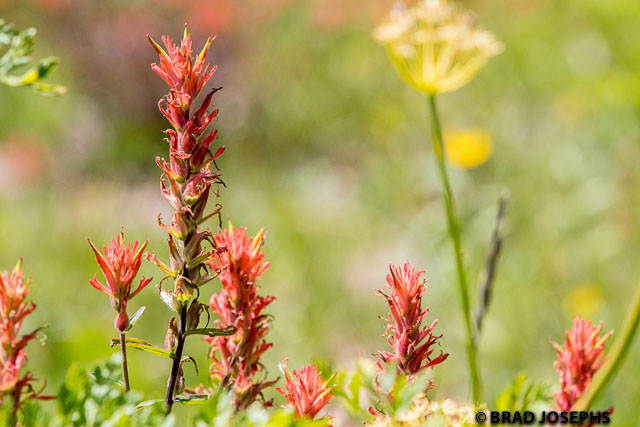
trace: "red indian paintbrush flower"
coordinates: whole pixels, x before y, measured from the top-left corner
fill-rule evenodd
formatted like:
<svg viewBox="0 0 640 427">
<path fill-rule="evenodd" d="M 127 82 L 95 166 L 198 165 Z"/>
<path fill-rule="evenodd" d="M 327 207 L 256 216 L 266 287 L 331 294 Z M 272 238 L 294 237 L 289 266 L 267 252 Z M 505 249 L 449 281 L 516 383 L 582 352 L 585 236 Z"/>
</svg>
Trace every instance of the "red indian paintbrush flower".
<svg viewBox="0 0 640 427">
<path fill-rule="evenodd" d="M 159 224 L 168 234 L 170 261 L 169 265 L 162 262 L 152 253 L 146 255 L 149 261 L 161 268 L 173 281 L 173 289 L 160 289 L 160 297 L 176 314 L 177 327 L 175 345 L 176 356 L 169 379 L 165 403 L 169 412 L 174 401 L 176 384 L 181 383 L 180 366 L 184 344 L 188 330 L 197 328 L 200 316 L 206 306 L 198 301 L 199 288 L 219 276 L 220 268 L 215 266 L 211 268 L 208 262 L 224 250 L 215 244 L 209 231 L 200 227 L 207 219 L 220 214 L 221 206 L 217 204 L 211 213 L 205 213 L 210 194 L 218 196 L 212 185 L 223 184 L 214 161 L 225 151 L 223 146 L 211 153 L 211 145 L 217 136 L 217 130 L 208 128 L 218 114 L 218 110 L 209 111 L 213 95 L 218 89 L 209 91 L 198 106 L 196 99 L 217 68 L 206 63 L 207 52 L 213 40 L 212 35 L 208 38 L 202 50 L 197 56 L 193 56 L 191 38 L 186 29 L 180 45 L 174 45 L 170 37 L 162 36 L 166 51 L 149 37 L 149 41 L 159 56 L 159 62 L 151 67 L 170 87 L 169 93 L 160 100 L 159 109 L 173 127 L 165 131 L 169 145 L 169 163 L 164 158 L 156 157 L 156 162 L 163 172 L 161 179 L 161 193 L 174 210 L 171 226 Z M 212 248 L 202 247 L 208 242 Z"/>
<path fill-rule="evenodd" d="M 294 408 L 296 418 L 307 418 L 314 419 L 317 415 L 331 400 L 332 394 L 327 382 L 323 380 L 315 364 L 306 366 L 298 371 L 292 370 L 293 377 L 287 371 L 287 361 L 286 359 L 280 368 L 285 376 L 286 384 L 286 391 L 278 387 L 276 390 L 283 394 L 287 400 L 288 404 Z"/>
<path fill-rule="evenodd" d="M 429 369 L 445 360 L 449 356 L 441 351 L 437 357 L 431 358 L 434 348 L 441 336 L 431 334 L 437 323 L 437 319 L 429 326 L 422 327 L 421 323 L 430 309 L 421 307 L 422 295 L 426 289 L 425 280 L 420 279 L 424 271 L 417 271 L 407 262 L 402 268 L 390 265 L 390 273 L 387 277 L 388 287 L 391 291 L 390 296 L 381 291 L 378 292 L 387 300 L 390 310 L 387 327 L 383 336 L 387 336 L 387 341 L 394 350 L 390 351 L 378 351 L 377 355 L 382 359 L 378 363 L 378 368 L 383 369 L 381 361 L 387 364 L 397 363 L 398 372 L 409 375 L 414 374 L 424 369 Z"/>
<path fill-rule="evenodd" d="M 560 380 L 561 390 L 553 396 L 560 411 L 570 411 L 573 405 L 589 386 L 594 375 L 607 360 L 604 356 L 604 342 L 612 334 L 612 330 L 600 336 L 603 328 L 602 324 L 593 327 L 590 321 L 584 320 L 578 315 L 573 322 L 573 327 L 571 331 L 565 331 L 565 344 L 561 346 L 552 340 L 552 344 L 558 355 L 559 360 L 554 362 L 554 367 L 558 374 Z"/>
<path fill-rule="evenodd" d="M 88 240 L 90 245 L 94 252 L 96 260 L 106 280 L 106 286 L 97 280 L 96 276 L 90 280 L 90 284 L 110 297 L 112 306 L 119 313 L 115 321 L 115 327 L 120 332 L 126 331 L 129 326 L 129 319 L 126 309 L 127 302 L 151 282 L 152 278 L 147 279 L 142 278 L 137 288 L 132 293 L 132 284 L 141 265 L 142 254 L 147 245 L 147 240 L 140 246 L 138 241 L 124 245 L 124 235 L 121 231 L 110 243 L 108 248 L 103 245 L 103 254 Z"/>
<path fill-rule="evenodd" d="M 273 345 L 266 342 L 265 337 L 269 330 L 268 316 L 262 311 L 275 299 L 270 296 L 263 297 L 257 294 L 258 288 L 255 283 L 257 279 L 268 267 L 268 262 L 263 262 L 265 254 L 260 251 L 264 238 L 264 228 L 253 238 L 248 237 L 246 227 L 237 228 L 230 226 L 229 230 L 220 230 L 214 238 L 217 246 L 227 248 L 227 252 L 217 255 L 216 262 L 210 261 L 213 269 L 216 265 L 227 266 L 219 277 L 223 287 L 221 291 L 210 298 L 210 306 L 214 313 L 218 315 L 217 324 L 222 328 L 233 326 L 237 329 L 236 335 L 205 338 L 211 345 L 210 353 L 213 361 L 210 374 L 213 382 L 224 387 L 231 385 L 234 393 L 234 401 L 237 409 L 246 408 L 260 396 L 262 390 L 276 382 L 253 378 L 258 372 L 264 369 L 260 362 L 260 356 Z"/>
<path fill-rule="evenodd" d="M 0 397 L 10 396 L 13 402 L 13 409 L 14 415 L 24 401 L 34 398 L 47 399 L 51 397 L 41 396 L 39 391 L 35 391 L 30 383 L 35 380 L 28 371 L 20 378 L 20 370 L 25 364 L 27 360 L 25 348 L 28 343 L 35 338 L 41 327 L 26 335 L 20 336 L 20 329 L 25 318 L 36 309 L 35 303 L 26 301 L 31 280 L 25 281 L 21 269 L 21 259 L 10 274 L 4 270 L 0 275 L 0 340 L 1 344 L 0 353 Z"/>
</svg>

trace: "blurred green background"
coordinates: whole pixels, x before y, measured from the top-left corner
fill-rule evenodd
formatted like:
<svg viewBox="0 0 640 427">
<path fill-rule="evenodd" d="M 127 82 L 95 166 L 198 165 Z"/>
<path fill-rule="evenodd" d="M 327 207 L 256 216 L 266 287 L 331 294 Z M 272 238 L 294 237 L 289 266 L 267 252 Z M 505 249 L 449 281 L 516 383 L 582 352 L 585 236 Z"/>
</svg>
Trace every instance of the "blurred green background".
<svg viewBox="0 0 640 427">
<path fill-rule="evenodd" d="M 89 366 L 110 356 L 114 314 L 106 297 L 87 283 L 97 269 L 85 237 L 103 245 L 123 227 L 127 239 L 149 239 L 149 247 L 166 260 L 165 234 L 155 225 L 158 212 L 170 213 L 160 194 L 155 157 L 169 153 L 161 131 L 168 127 L 155 105 L 168 88 L 148 67 L 156 58 L 144 35 L 180 37 L 185 22 L 189 23 L 198 50 L 209 32 L 218 36 L 208 58 L 219 67 L 211 84 L 225 88 L 215 95 L 221 143 L 228 147 L 219 164 L 228 188 L 221 189 L 224 221 L 247 226 L 252 234 L 265 224 L 268 232 L 264 249 L 271 266 L 260 282 L 263 293 L 275 296 L 270 349 L 263 360 L 272 378 L 279 375 L 276 363 L 289 356 L 293 368 L 317 358 L 333 360 L 341 369 L 387 345 L 381 336 L 386 302 L 375 293 L 384 286 L 389 263 L 409 262 L 426 269 L 429 283 L 425 299 L 450 358 L 438 368 L 434 397 L 469 400 L 463 335 L 454 268 L 429 135 L 426 99 L 398 79 L 383 49 L 372 39 L 371 31 L 392 6 L 389 0 L 225 0 L 163 1 L 1 0 L 1 16 L 21 28 L 38 27 L 36 57 L 58 55 L 62 63 L 49 80 L 69 87 L 63 98 L 43 98 L 27 88 L 0 88 L 0 265 L 8 270 L 22 255 L 26 274 L 33 277 L 31 298 L 39 305 L 24 330 L 49 323 L 47 346 L 29 345 L 30 369 L 48 382 L 47 391 L 54 394 L 71 362 Z M 560 341 L 576 313 L 617 330 L 640 275 L 640 31 L 640 3 L 628 1 L 480 0 L 463 3 L 477 13 L 481 26 L 494 32 L 507 46 L 466 88 L 439 99 L 446 130 L 482 128 L 491 134 L 495 150 L 487 163 L 473 170 L 452 170 L 452 179 L 465 233 L 465 257 L 471 279 L 481 271 L 495 216 L 497 198 L 504 188 L 511 192 L 503 256 L 479 351 L 488 404 L 519 371 L 557 386 L 550 338 Z M 621 372 L 596 405 L 601 409 L 615 405 L 614 425 L 639 425 L 637 413 L 640 339 L 636 341 Z M 131 303 L 148 309 L 131 334 L 161 345 L 170 314 L 151 285 Z M 163 397 L 169 363 L 144 353 L 130 352 L 132 383 L 152 397 Z M 189 386 L 207 380 L 206 344 L 193 339 L 187 347 L 200 364 L 200 379 L 187 367 Z M 145 262 L 140 274 L 162 278 L 161 272 Z M 220 287 L 213 282 L 203 290 L 206 297 Z"/>
</svg>

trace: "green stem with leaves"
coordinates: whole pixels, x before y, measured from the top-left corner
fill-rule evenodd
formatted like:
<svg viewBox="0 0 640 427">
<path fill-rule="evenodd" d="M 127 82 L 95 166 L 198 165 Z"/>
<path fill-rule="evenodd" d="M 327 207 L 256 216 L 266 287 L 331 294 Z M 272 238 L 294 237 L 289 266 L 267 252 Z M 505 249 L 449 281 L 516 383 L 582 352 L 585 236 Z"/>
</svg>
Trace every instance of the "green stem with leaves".
<svg viewBox="0 0 640 427">
<path fill-rule="evenodd" d="M 481 402 L 481 388 L 479 372 L 477 362 L 477 351 L 473 336 L 468 285 L 462 255 L 461 229 L 456 214 L 454 200 L 447 172 L 446 160 L 444 154 L 444 144 L 439 116 L 436 103 L 435 95 L 429 95 L 429 104 L 433 144 L 443 188 L 443 193 L 450 237 L 453 244 L 461 303 L 466 336 L 466 345 L 473 400 L 476 404 Z"/>
<path fill-rule="evenodd" d="M 592 383 L 586 391 L 573 406 L 572 410 L 580 410 L 587 411 L 591 408 L 593 403 L 618 371 L 622 364 L 640 324 L 640 284 L 638 285 L 620 332 L 617 336 L 609 353 L 609 360 L 594 377 Z"/>
</svg>

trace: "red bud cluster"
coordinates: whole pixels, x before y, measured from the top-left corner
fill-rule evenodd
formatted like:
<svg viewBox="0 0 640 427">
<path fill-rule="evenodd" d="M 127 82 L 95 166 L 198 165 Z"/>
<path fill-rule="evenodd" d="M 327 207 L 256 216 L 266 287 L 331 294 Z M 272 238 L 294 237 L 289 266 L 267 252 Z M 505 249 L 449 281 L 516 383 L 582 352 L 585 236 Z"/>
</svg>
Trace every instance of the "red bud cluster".
<svg viewBox="0 0 640 427">
<path fill-rule="evenodd" d="M 574 319 L 572 329 L 565 332 L 565 341 L 563 346 L 551 341 L 558 355 L 558 360 L 554 362 L 554 367 L 558 374 L 561 388 L 559 392 L 554 394 L 555 401 L 560 411 L 570 411 L 573 405 L 589 386 L 594 375 L 607 360 L 604 356 L 604 342 L 613 333 L 610 331 L 601 336 L 603 325 L 592 326 L 591 321 L 583 320 L 578 316 Z"/>
<path fill-rule="evenodd" d="M 408 375 L 414 374 L 443 362 L 449 356 L 441 351 L 436 357 L 432 357 L 435 346 L 441 337 L 431 334 L 437 323 L 437 319 L 429 326 L 422 327 L 422 322 L 429 310 L 421 308 L 422 296 L 426 288 L 424 280 L 419 279 L 425 271 L 417 271 L 407 262 L 402 268 L 390 265 L 390 273 L 387 277 L 388 287 L 391 291 L 390 296 L 380 291 L 378 292 L 387 300 L 389 307 L 388 324 L 383 336 L 387 336 L 387 340 L 393 351 L 378 351 L 377 355 L 382 359 L 378 363 L 379 368 L 383 370 L 382 361 L 386 364 L 397 363 L 399 372 Z"/>
<path fill-rule="evenodd" d="M 292 372 L 293 376 L 287 372 L 287 360 L 285 360 L 281 368 L 285 376 L 286 384 L 286 391 L 278 387 L 275 389 L 284 395 L 289 405 L 293 407 L 297 418 L 307 418 L 314 419 L 317 415 L 330 401 L 332 397 L 332 393 L 326 382 L 321 376 L 315 364 L 306 366 L 298 371 L 294 370 Z"/>
</svg>

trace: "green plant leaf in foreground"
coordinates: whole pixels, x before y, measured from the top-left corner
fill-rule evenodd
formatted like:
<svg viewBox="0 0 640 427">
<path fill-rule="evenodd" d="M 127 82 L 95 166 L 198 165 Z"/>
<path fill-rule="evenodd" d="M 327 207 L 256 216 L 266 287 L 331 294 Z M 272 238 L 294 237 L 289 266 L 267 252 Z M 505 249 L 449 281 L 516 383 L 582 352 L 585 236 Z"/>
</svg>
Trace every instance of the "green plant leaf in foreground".
<svg viewBox="0 0 640 427">
<path fill-rule="evenodd" d="M 504 390 L 496 399 L 496 404 L 495 409 L 499 411 L 509 411 L 511 412 L 542 409 L 547 408 L 549 403 L 552 402 L 553 398 L 548 385 L 541 382 L 530 381 L 525 373 L 520 373 Z"/>
<path fill-rule="evenodd" d="M 175 359 L 177 354 L 162 348 L 157 347 L 150 343 L 146 341 L 140 339 L 128 337 L 125 340 L 126 346 L 160 356 Z M 120 345 L 120 338 L 116 337 L 111 339 L 111 347 L 116 345 Z"/>
<path fill-rule="evenodd" d="M 201 328 L 193 329 L 186 331 L 185 335 L 203 335 L 211 337 L 220 336 L 228 336 L 233 335 L 238 331 L 234 326 L 230 326 L 225 328 Z"/>
</svg>

